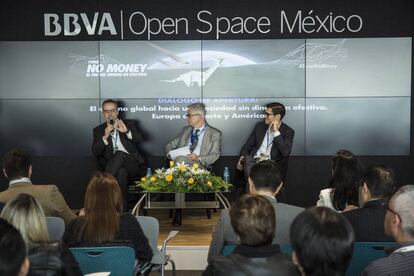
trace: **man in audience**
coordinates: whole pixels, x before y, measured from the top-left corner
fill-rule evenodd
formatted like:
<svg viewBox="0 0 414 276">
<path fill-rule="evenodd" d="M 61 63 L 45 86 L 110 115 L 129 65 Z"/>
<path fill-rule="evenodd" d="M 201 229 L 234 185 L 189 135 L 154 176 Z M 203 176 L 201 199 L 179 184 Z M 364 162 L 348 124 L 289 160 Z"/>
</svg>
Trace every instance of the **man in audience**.
<svg viewBox="0 0 414 276">
<path fill-rule="evenodd" d="M 386 249 L 388 257 L 377 260 L 370 264 L 365 270 L 363 275 L 414 275 L 414 190 L 414 185 L 408 185 L 400 188 L 397 192 L 391 199 L 388 204 L 383 204 L 386 211 L 384 226 L 386 234 L 393 237 L 397 243 L 395 246 Z"/>
<path fill-rule="evenodd" d="M 356 241 L 361 242 L 377 242 L 392 241 L 392 239 L 385 234 L 384 229 L 385 210 L 382 206 L 384 202 L 388 200 L 395 190 L 394 175 L 392 169 L 382 166 L 373 166 L 375 167 L 368 168 L 361 181 L 359 188 L 359 203 L 361 208 L 356 209 L 343 213 L 344 217 L 350 222 L 354 230 Z"/>
<path fill-rule="evenodd" d="M 270 201 L 274 208 L 277 219 L 276 220 L 276 235 L 274 236 L 273 243 L 282 244 L 290 244 L 289 232 L 289 228 L 293 220 L 299 213 L 303 211 L 303 208 L 298 207 L 282 203 L 278 203 L 275 197 L 280 190 L 283 184 L 282 177 L 278 164 L 271 160 L 267 160 L 255 164 L 252 168 L 248 180 L 250 193 L 254 195 L 261 195 Z M 213 233 L 208 255 L 208 262 L 210 262 L 213 256 L 221 255 L 222 250 L 225 244 L 238 244 L 239 240 L 230 223 L 229 209 L 221 211 L 220 218 Z"/>
<path fill-rule="evenodd" d="M 240 243 L 229 256 L 214 256 L 203 274 L 204 276 L 213 275 L 258 275 L 265 276 L 267 275 L 278 276 L 300 275 L 299 271 L 292 263 L 288 255 L 283 254 L 280 249 L 279 245 L 272 243 L 275 233 L 276 218 L 274 209 L 269 200 L 262 196 L 252 195 L 242 195 L 233 205 L 230 211 L 230 218 L 232 227 L 240 238 Z"/>
<path fill-rule="evenodd" d="M 128 197 L 128 178 L 139 177 L 145 175 L 146 165 L 144 160 L 137 149 L 136 144 L 142 140 L 142 136 L 137 129 L 134 121 L 130 120 L 123 120 L 118 117 L 118 103 L 111 99 L 107 99 L 102 104 L 102 111 L 105 122 L 93 129 L 93 137 L 92 152 L 98 159 L 102 168 L 116 178 L 123 194 L 124 202 L 124 207 L 127 207 Z"/>
<path fill-rule="evenodd" d="M 293 251 L 292 258 L 293 263 L 297 265 L 302 275 L 318 275 L 343 276 L 351 260 L 353 250 L 354 236 L 351 225 L 339 214 L 332 210 L 326 207 L 313 207 L 299 214 L 292 224 L 290 230 Z"/>
<path fill-rule="evenodd" d="M 27 252 L 26 248 L 25 243 L 19 231 L 6 221 L 0 218 L 0 275 L 5 276 L 24 276 L 28 274 L 29 268 L 29 261 L 27 256 Z"/>
<path fill-rule="evenodd" d="M 176 149 L 188 147 L 187 154 L 183 155 L 179 155 L 173 160 L 177 162 L 184 162 L 188 164 L 197 163 L 209 169 L 210 169 L 213 163 L 220 157 L 221 147 L 221 132 L 217 129 L 206 123 L 206 106 L 202 103 L 193 103 L 188 106 L 187 117 L 188 126 L 184 127 L 181 133 L 175 138 L 169 142 L 165 147 L 165 152 L 168 158 L 171 158 L 170 151 Z"/>
<path fill-rule="evenodd" d="M 46 215 L 49 216 L 55 216 L 63 218 L 66 224 L 72 219 L 76 217 L 73 211 L 67 205 L 63 196 L 55 185 L 33 185 L 30 179 L 32 173 L 31 156 L 26 152 L 20 149 L 13 149 L 4 155 L 3 160 L 3 171 L 5 176 L 9 181 L 9 187 L 6 191 L 0 192 L 0 202 L 5 203 L 19 194 L 23 193 L 30 194 L 38 200 L 42 206 Z"/>
</svg>

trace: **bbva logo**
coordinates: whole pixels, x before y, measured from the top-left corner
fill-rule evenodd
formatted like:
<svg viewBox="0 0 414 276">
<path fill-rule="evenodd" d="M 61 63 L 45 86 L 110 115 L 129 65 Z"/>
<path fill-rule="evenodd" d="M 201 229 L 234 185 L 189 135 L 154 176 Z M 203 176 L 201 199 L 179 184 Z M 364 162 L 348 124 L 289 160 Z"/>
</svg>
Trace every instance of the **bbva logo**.
<svg viewBox="0 0 414 276">
<path fill-rule="evenodd" d="M 64 13 L 62 19 L 58 14 L 52 13 L 44 13 L 44 32 L 45 36 L 56 36 L 60 35 L 63 30 L 63 36 L 75 36 L 80 34 L 83 29 L 87 32 L 88 35 L 101 35 L 105 31 L 109 32 L 112 35 L 118 35 L 110 13 L 102 13 L 102 17 L 99 12 L 95 12 L 93 18 L 89 19 L 86 13 L 82 13 L 78 14 L 74 13 Z M 98 20 L 99 22 L 99 28 L 98 25 Z"/>
</svg>

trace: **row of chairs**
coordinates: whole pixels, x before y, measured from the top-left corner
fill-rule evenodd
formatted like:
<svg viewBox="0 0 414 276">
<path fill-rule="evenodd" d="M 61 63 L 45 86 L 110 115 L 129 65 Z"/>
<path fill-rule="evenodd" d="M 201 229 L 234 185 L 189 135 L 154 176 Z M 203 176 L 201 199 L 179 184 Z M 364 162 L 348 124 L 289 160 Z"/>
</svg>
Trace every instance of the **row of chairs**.
<svg viewBox="0 0 414 276">
<path fill-rule="evenodd" d="M 116 276 L 135 275 L 139 269 L 141 271 L 148 269 L 152 271 L 159 271 L 164 276 L 165 272 L 165 266 L 171 262 L 173 275 L 176 274 L 175 264 L 170 255 L 166 254 L 167 244 L 179 231 L 171 231 L 164 241 L 160 250 L 157 245 L 159 234 L 159 223 L 156 218 L 147 216 L 137 216 L 137 220 L 141 226 L 144 233 L 148 239 L 151 248 L 153 252 L 153 257 L 149 266 L 143 267 L 135 262 L 135 252 L 131 247 L 125 246 L 80 247 L 70 248 L 71 251 L 78 263 L 83 274 L 99 272 L 110 272 L 112 276 Z M 47 217 L 47 225 L 51 241 L 61 240 L 65 230 L 65 225 L 63 219 L 56 217 Z"/>
<path fill-rule="evenodd" d="M 394 245 L 394 243 L 390 242 L 355 242 L 353 252 L 352 258 L 345 275 L 350 276 L 361 275 L 367 266 L 372 262 L 378 259 L 386 257 L 384 249 L 387 247 Z M 236 245 L 232 244 L 228 244 L 223 247 L 222 253 L 225 257 L 230 254 L 235 250 Z M 283 253 L 291 255 L 292 253 L 292 249 L 291 245 L 281 245 L 280 248 Z"/>
</svg>

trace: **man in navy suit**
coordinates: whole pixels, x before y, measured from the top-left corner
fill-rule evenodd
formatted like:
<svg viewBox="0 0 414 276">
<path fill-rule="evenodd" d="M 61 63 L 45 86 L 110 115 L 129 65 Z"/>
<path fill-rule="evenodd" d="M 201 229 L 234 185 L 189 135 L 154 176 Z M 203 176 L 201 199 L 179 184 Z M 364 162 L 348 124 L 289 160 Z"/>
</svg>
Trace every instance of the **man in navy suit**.
<svg viewBox="0 0 414 276">
<path fill-rule="evenodd" d="M 251 167 L 259 161 L 270 159 L 278 163 L 282 171 L 282 176 L 285 180 L 287 170 L 288 158 L 291 152 L 295 131 L 286 124 L 282 122 L 286 112 L 285 105 L 275 102 L 266 105 L 265 114 L 265 122 L 258 122 L 241 150 L 237 168 L 244 171 L 245 178 L 247 179 L 249 175 Z"/>
<path fill-rule="evenodd" d="M 130 120 L 122 120 L 118 118 L 118 103 L 111 99 L 107 99 L 102 104 L 102 110 L 105 122 L 93 129 L 93 137 L 92 152 L 98 159 L 103 169 L 109 173 L 116 177 L 122 191 L 124 198 L 124 202 L 127 202 L 128 184 L 128 178 L 142 176 L 145 174 L 146 166 L 145 161 L 136 148 L 136 144 L 141 141 L 142 137 L 135 126 L 135 122 Z"/>
</svg>

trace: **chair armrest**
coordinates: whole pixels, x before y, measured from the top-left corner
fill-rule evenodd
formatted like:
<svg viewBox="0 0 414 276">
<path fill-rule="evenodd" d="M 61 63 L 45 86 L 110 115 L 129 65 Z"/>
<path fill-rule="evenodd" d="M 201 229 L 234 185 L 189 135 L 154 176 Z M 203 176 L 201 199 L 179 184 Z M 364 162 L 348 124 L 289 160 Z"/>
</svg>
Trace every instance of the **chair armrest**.
<svg viewBox="0 0 414 276">
<path fill-rule="evenodd" d="M 180 231 L 170 231 L 170 232 L 167 237 L 163 242 L 163 243 L 162 247 L 160 251 L 162 252 L 166 252 L 165 251 L 167 244 L 169 241 L 170 240 L 176 236 L 179 232 Z"/>
</svg>

